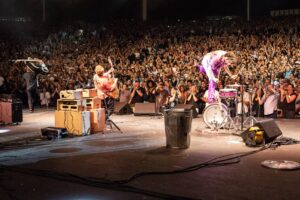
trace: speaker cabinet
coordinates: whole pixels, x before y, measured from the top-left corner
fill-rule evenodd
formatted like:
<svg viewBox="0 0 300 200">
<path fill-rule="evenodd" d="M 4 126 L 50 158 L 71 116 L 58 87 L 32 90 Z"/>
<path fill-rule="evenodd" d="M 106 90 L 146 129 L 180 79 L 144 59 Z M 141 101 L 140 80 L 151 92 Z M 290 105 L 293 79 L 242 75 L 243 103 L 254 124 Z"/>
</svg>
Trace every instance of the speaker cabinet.
<svg viewBox="0 0 300 200">
<path fill-rule="evenodd" d="M 15 101 L 11 102 L 1 102 L 1 121 L 5 123 L 18 123 L 23 121 L 22 103 L 21 101 Z"/>
<path fill-rule="evenodd" d="M 73 111 L 55 111 L 55 127 L 59 127 L 66 128 L 69 133 L 80 136 L 85 135 L 89 135 L 90 133 L 91 128 L 90 117 L 90 112 L 88 111 L 79 111 L 81 112 Z"/>
<path fill-rule="evenodd" d="M 263 131 L 263 138 L 265 142 L 265 143 L 269 143 L 276 139 L 278 136 L 282 135 L 282 132 L 277 125 L 273 119 L 269 119 L 271 120 L 267 120 L 259 122 L 258 122 L 251 127 L 246 130 L 242 133 L 241 132 L 241 136 L 246 144 L 246 145 L 251 146 L 255 146 L 256 144 L 255 138 L 257 132 Z"/>
<path fill-rule="evenodd" d="M 132 109 L 128 103 L 124 102 L 116 102 L 114 106 L 114 113 L 117 114 L 122 115 L 127 114 L 131 114 L 133 113 Z"/>
<path fill-rule="evenodd" d="M 157 114 L 156 110 L 156 106 L 155 103 L 135 103 L 135 107 L 134 114 L 135 116 L 142 115 L 155 115 Z"/>
<path fill-rule="evenodd" d="M 272 142 L 275 139 L 279 136 L 282 135 L 282 131 L 280 130 L 278 126 L 273 119 L 269 119 L 271 120 L 260 121 L 262 122 L 258 122 L 253 126 L 257 126 L 260 127 L 263 131 L 264 129 L 264 138 L 266 143 Z"/>
<path fill-rule="evenodd" d="M 3 105 L 2 107 L 2 102 L 0 100 L 0 122 L 3 122 L 2 116 L 3 114 L 2 113 Z"/>
</svg>

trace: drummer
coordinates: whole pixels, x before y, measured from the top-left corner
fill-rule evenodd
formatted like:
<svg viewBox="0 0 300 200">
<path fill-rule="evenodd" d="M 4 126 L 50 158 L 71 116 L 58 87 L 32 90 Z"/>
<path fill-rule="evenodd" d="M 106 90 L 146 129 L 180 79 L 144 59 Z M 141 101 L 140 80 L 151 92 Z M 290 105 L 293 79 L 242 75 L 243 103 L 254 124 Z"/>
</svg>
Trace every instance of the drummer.
<svg viewBox="0 0 300 200">
<path fill-rule="evenodd" d="M 216 100 L 213 102 L 209 102 L 208 100 L 209 94 L 209 90 L 206 90 L 202 98 L 201 99 L 202 101 L 206 103 L 205 106 L 205 108 L 211 104 L 214 103 L 219 103 L 219 99 L 220 99 L 218 90 L 215 90 L 214 92 L 214 96 Z"/>
<path fill-rule="evenodd" d="M 218 50 L 206 54 L 203 58 L 202 61 L 202 66 L 194 62 L 194 65 L 199 68 L 199 72 L 204 73 L 206 74 L 209 80 L 209 84 L 208 95 L 207 99 L 209 103 L 213 103 L 217 101 L 217 99 L 215 96 L 215 92 L 217 85 L 219 81 L 219 75 L 222 68 L 224 68 L 225 72 L 233 79 L 237 78 L 237 75 L 233 75 L 230 71 L 228 67 L 229 66 L 235 66 L 237 62 L 237 58 L 235 54 L 232 52 L 228 52 L 220 50 Z"/>
</svg>

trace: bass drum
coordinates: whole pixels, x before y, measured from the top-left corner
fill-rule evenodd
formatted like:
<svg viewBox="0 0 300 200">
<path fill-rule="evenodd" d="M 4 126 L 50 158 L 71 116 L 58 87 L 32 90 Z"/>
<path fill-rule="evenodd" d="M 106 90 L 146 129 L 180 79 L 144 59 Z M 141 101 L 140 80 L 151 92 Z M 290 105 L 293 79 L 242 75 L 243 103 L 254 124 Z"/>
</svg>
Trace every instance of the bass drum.
<svg viewBox="0 0 300 200">
<path fill-rule="evenodd" d="M 212 129 L 217 129 L 221 128 L 225 125 L 227 121 L 226 117 L 228 114 L 228 108 L 223 104 L 215 103 L 206 107 L 204 111 L 203 118 L 206 125 Z"/>
</svg>

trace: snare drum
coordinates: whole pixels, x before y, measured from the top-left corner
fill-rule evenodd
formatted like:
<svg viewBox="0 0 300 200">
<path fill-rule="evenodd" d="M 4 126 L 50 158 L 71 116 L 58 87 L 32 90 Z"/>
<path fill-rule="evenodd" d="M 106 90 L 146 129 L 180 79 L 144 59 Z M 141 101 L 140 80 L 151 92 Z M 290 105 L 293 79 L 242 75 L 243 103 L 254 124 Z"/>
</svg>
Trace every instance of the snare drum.
<svg viewBox="0 0 300 200">
<path fill-rule="evenodd" d="M 236 89 L 226 88 L 224 89 L 220 89 L 220 90 L 219 94 L 220 98 L 224 99 L 231 98 L 235 98 L 237 95 L 237 91 Z"/>
<path fill-rule="evenodd" d="M 224 104 L 215 103 L 206 107 L 203 114 L 203 118 L 206 125 L 213 129 L 214 128 L 220 128 L 224 126 L 227 121 L 226 117 L 228 113 L 228 109 L 227 108 Z"/>
</svg>

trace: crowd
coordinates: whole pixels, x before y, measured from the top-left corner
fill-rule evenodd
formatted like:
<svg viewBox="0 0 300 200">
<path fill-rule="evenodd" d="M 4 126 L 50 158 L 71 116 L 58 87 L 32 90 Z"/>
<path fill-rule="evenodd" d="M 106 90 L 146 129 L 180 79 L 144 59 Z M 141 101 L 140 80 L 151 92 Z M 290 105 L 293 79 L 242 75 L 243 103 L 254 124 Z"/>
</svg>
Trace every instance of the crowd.
<svg viewBox="0 0 300 200">
<path fill-rule="evenodd" d="M 210 51 L 217 50 L 234 51 L 240 59 L 237 67 L 233 69 L 239 76 L 237 80 L 232 80 L 223 73 L 217 87 L 221 89 L 233 84 L 247 85 L 244 91 L 244 102 L 245 112 L 249 112 L 249 104 L 253 104 L 254 115 L 275 117 L 279 114 L 286 118 L 294 118 L 300 111 L 300 21 L 298 17 L 278 19 L 270 18 L 257 21 L 247 22 L 241 20 L 219 21 L 183 21 L 144 24 L 128 20 L 99 24 L 78 23 L 62 28 L 54 28 L 23 33 L 7 34 L 4 30 L 0 37 L 0 72 L 0 93 L 13 93 L 26 102 L 26 93 L 22 75 L 25 69 L 22 62 L 14 63 L 13 59 L 30 57 L 42 59 L 50 70 L 49 75 L 39 75 L 39 93 L 36 98 L 37 104 L 41 106 L 54 106 L 61 90 L 67 90 L 93 87 L 93 77 L 95 66 L 99 64 L 109 69 L 108 56 L 112 58 L 114 65 L 114 77 L 118 78 L 118 86 L 120 93 L 115 96 L 116 100 L 133 104 L 139 102 L 156 102 L 159 108 L 163 106 L 171 106 L 177 104 L 192 104 L 194 109 L 194 115 L 202 113 L 207 100 L 205 93 L 207 89 L 207 81 L 206 76 L 198 72 L 194 66 L 195 58 L 201 63 L 201 57 Z"/>
</svg>

